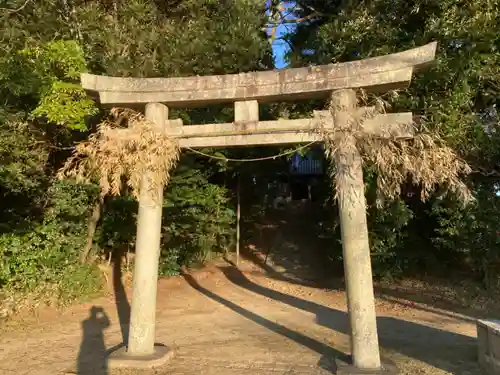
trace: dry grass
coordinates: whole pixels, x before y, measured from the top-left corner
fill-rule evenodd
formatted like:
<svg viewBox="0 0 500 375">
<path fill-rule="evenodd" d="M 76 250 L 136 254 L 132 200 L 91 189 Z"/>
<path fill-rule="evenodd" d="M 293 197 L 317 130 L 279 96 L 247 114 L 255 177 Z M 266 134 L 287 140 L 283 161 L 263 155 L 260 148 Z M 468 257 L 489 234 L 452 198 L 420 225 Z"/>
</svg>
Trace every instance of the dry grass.
<svg viewBox="0 0 500 375">
<path fill-rule="evenodd" d="M 338 104 L 331 104 L 329 109 L 333 116 L 345 124 L 327 130 L 324 121 L 318 130 L 325 140 L 326 151 L 327 157 L 332 160 L 331 176 L 335 183 L 335 194 L 342 205 L 347 196 L 346 190 L 358 191 L 354 187 L 361 182 L 358 165 L 362 163 L 375 165 L 378 172 L 377 185 L 379 205 L 385 199 L 394 199 L 400 195 L 402 185 L 408 181 L 421 187 L 421 199 L 426 200 L 438 188 L 445 188 L 447 192 L 453 192 L 464 204 L 472 199 L 471 192 L 461 178 L 471 172 L 469 165 L 453 151 L 436 132 L 429 132 L 422 126 L 418 127 L 414 124 L 415 135 L 411 138 L 401 138 L 396 131 L 388 129 L 385 134 L 370 134 L 364 131 L 363 124 L 365 120 L 385 112 L 388 104 L 379 98 L 375 98 L 375 106 L 369 108 L 365 111 L 356 113 Z M 361 99 L 366 99 L 362 92 Z M 356 193 L 351 196 L 356 199 Z"/>
<path fill-rule="evenodd" d="M 75 151 L 58 173 L 61 178 L 75 178 L 79 181 L 86 181 L 98 178 L 102 196 L 109 194 L 114 195 L 119 195 L 123 188 L 124 179 L 131 190 L 132 195 L 137 199 L 141 194 L 148 193 L 152 199 L 158 198 L 158 191 L 168 183 L 171 171 L 179 158 L 180 150 L 176 141 L 161 132 L 155 131 L 153 126 L 142 114 L 129 110 L 115 108 L 111 112 L 110 116 L 98 126 L 97 132 L 91 135 L 88 140 L 77 145 Z M 148 179 L 147 184 L 144 178 L 146 175 Z"/>
<path fill-rule="evenodd" d="M 331 104 L 329 109 L 333 116 L 345 124 L 328 131 L 324 125 L 332 119 L 324 119 L 323 124 L 317 129 L 325 140 L 326 154 L 332 161 L 332 178 L 335 182 L 335 194 L 342 205 L 346 199 L 358 199 L 360 189 L 356 188 L 362 180 L 358 166 L 364 163 L 374 164 L 378 171 L 377 184 L 380 204 L 384 199 L 393 199 L 400 195 L 402 185 L 408 181 L 421 187 L 421 199 L 425 200 L 438 188 L 443 188 L 454 193 L 464 202 L 471 200 L 471 192 L 461 178 L 470 172 L 470 167 L 443 140 L 437 133 L 428 132 L 422 127 L 416 130 L 413 138 L 401 138 L 389 128 L 385 134 L 370 134 L 364 131 L 363 124 L 365 120 L 384 112 L 389 104 L 375 96 L 373 106 L 362 112 L 346 111 L 342 103 Z M 120 195 L 125 180 L 136 198 L 146 189 L 155 198 L 159 188 L 169 181 L 169 173 L 178 160 L 180 150 L 175 140 L 160 132 L 155 131 L 143 115 L 130 110 L 114 109 L 108 119 L 99 125 L 97 132 L 89 137 L 88 141 L 80 143 L 59 173 L 60 177 L 74 177 L 80 181 L 98 178 L 102 194 Z M 143 177 L 147 174 L 150 185 L 143 185 Z M 363 100 L 367 100 L 366 94 L 362 92 L 359 97 Z M 124 128 L 123 123 L 128 124 L 128 128 Z"/>
<path fill-rule="evenodd" d="M 421 199 L 425 200 L 439 187 L 445 187 L 447 191 L 454 193 L 462 202 L 468 202 L 471 198 L 471 193 L 461 177 L 470 173 L 471 169 L 465 161 L 457 156 L 453 149 L 446 145 L 438 134 L 426 133 L 417 133 L 413 139 L 387 139 L 368 137 L 357 143 L 365 159 L 375 164 L 378 170 L 377 187 L 383 197 L 393 199 L 400 195 L 402 185 L 410 178 L 412 183 L 421 187 Z"/>
</svg>

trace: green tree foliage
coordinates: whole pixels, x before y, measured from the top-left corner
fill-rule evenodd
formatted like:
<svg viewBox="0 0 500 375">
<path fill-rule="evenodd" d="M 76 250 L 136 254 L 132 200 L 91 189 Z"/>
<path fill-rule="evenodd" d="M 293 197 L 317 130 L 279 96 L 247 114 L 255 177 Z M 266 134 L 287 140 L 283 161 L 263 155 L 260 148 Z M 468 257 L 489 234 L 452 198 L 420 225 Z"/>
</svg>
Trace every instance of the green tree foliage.
<svg viewBox="0 0 500 375">
<path fill-rule="evenodd" d="M 116 76 L 157 77 L 233 73 L 243 71 L 267 69 L 271 67 L 271 54 L 262 29 L 265 21 L 264 8 L 251 1 L 175 0 L 167 1 L 139 0 L 81 1 L 41 0 L 29 2 L 19 10 L 20 3 L 12 0 L 5 6 L 16 11 L 0 10 L 0 94 L 2 98 L 0 105 L 0 292 L 5 296 L 18 293 L 73 297 L 77 293 L 96 290 L 100 278 L 91 275 L 95 268 L 79 265 L 78 259 L 87 238 L 87 220 L 98 197 L 96 186 L 81 186 L 55 180 L 56 172 L 69 155 L 75 143 L 86 138 L 104 114 L 85 94 L 78 85 L 79 74 L 83 72 Z M 208 259 L 214 251 L 224 251 L 231 244 L 234 213 L 229 203 L 230 193 L 226 188 L 211 181 L 224 165 L 197 159 L 196 155 L 186 154 L 182 158 L 166 194 L 162 260 L 162 274 L 174 274 L 181 264 Z M 137 204 L 124 193 L 122 197 L 105 199 L 101 218 L 94 240 L 95 252 L 133 250 Z M 186 123 L 206 121 L 226 122 L 233 113 L 220 107 L 171 111 L 171 117 L 182 117 Z"/>
<path fill-rule="evenodd" d="M 404 271 L 434 272 L 463 272 L 486 280 L 491 274 L 490 265 L 496 264 L 497 276 L 500 253 L 495 225 L 500 215 L 496 209 L 500 199 L 497 195 L 498 178 L 499 142 L 497 107 L 499 103 L 500 54 L 498 50 L 500 41 L 497 31 L 500 23 L 500 4 L 496 1 L 465 2 L 456 0 L 439 1 L 435 0 L 397 1 L 380 0 L 368 2 L 350 1 L 299 0 L 295 9 L 298 17 L 308 19 L 299 24 L 296 31 L 287 36 L 292 49 L 288 57 L 292 66 L 349 61 L 401 51 L 434 41 L 438 42 L 437 61 L 429 70 L 415 73 L 411 86 L 392 100 L 393 111 L 410 110 L 423 117 L 428 128 L 441 134 L 475 169 L 469 181 L 478 200 L 464 209 L 451 198 L 436 196 L 427 203 L 418 201 L 419 187 L 406 185 L 400 202 L 390 203 L 386 210 L 370 210 L 370 226 L 375 265 L 381 264 L 380 273 Z M 373 179 L 367 177 L 367 191 L 373 189 Z"/>
<path fill-rule="evenodd" d="M 46 292 L 51 291 L 49 296 L 63 300 L 75 298 L 86 292 L 95 292 L 99 284 L 99 277 L 93 268 L 79 265 L 77 261 L 80 250 L 85 241 L 86 214 L 91 194 L 92 186 L 82 186 L 55 181 L 52 186 L 48 189 L 44 219 L 40 222 L 21 222 L 0 236 L 0 286 L 5 293 L 13 293 L 29 294 L 36 298 L 47 298 Z"/>
</svg>

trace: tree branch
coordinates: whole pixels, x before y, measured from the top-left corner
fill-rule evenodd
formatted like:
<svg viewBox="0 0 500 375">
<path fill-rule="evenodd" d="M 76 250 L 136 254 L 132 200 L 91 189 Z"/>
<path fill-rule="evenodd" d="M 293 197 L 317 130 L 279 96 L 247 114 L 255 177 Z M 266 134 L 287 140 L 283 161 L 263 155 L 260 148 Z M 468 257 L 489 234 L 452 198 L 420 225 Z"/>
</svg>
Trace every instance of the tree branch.
<svg viewBox="0 0 500 375">
<path fill-rule="evenodd" d="M 312 13 L 309 15 L 304 17 L 293 19 L 288 19 L 290 20 L 284 19 L 283 19 L 278 22 L 270 22 L 267 24 L 271 25 L 288 24 L 296 24 L 307 21 L 311 20 L 317 17 L 319 17 L 322 15 L 319 13 Z"/>
<path fill-rule="evenodd" d="M 75 146 L 62 147 L 51 144 L 47 141 L 37 141 L 32 144 L 33 146 L 38 145 L 42 145 L 50 149 L 62 151 L 73 150 L 75 149 Z"/>
<path fill-rule="evenodd" d="M 33 0 L 26 0 L 23 5 L 22 5 L 16 9 L 2 8 L 0 8 L 0 11 L 5 11 L 9 13 L 16 13 L 21 11 Z"/>
</svg>

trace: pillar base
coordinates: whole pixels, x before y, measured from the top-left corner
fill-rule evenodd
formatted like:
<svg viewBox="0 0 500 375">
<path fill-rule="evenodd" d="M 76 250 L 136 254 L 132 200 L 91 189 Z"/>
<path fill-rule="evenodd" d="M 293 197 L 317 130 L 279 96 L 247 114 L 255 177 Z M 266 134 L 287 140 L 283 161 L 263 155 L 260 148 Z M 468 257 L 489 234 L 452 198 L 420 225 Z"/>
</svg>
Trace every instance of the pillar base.
<svg viewBox="0 0 500 375">
<path fill-rule="evenodd" d="M 129 368 L 142 369 L 158 367 L 166 364 L 173 356 L 174 352 L 170 347 L 159 344 L 155 344 L 155 351 L 153 354 L 144 356 L 135 356 L 128 353 L 126 347 L 122 347 L 111 353 L 108 358 L 108 369 L 123 368 Z"/>
<path fill-rule="evenodd" d="M 350 363 L 348 363 L 340 359 L 335 359 L 337 369 L 336 374 L 339 375 L 395 375 L 399 374 L 399 370 L 394 363 L 387 361 L 383 361 L 381 369 L 361 369 L 356 367 Z"/>
</svg>

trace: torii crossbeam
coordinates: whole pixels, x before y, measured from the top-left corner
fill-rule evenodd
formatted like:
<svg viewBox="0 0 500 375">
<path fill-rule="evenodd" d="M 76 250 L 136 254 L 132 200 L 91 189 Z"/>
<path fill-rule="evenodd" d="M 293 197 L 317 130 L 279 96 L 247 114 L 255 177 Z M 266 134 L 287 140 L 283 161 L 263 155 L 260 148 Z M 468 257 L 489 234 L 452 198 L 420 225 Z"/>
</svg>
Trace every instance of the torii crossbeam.
<svg viewBox="0 0 500 375">
<path fill-rule="evenodd" d="M 437 43 L 433 42 L 424 46 L 398 53 L 357 61 L 302 68 L 212 76 L 203 76 L 172 78 L 123 78 L 81 74 L 82 87 L 104 106 L 121 106 L 145 108 L 146 117 L 155 125 L 155 130 L 177 138 L 181 147 L 225 147 L 295 143 L 303 143 L 322 140 L 315 130 L 321 121 L 326 132 L 335 128 L 346 129 L 355 122 L 358 114 L 367 108 L 357 108 L 355 89 L 363 89 L 370 92 L 383 92 L 408 86 L 414 72 L 428 66 L 435 58 Z M 351 372 L 375 373 L 383 371 L 379 352 L 370 253 L 368 238 L 361 157 L 352 138 L 345 138 L 336 158 L 337 167 L 350 175 L 349 183 L 340 182 L 339 204 L 348 305 L 351 328 L 351 353 L 353 361 Z M 141 361 L 159 365 L 168 358 L 168 351 L 155 345 L 155 324 L 156 294 L 162 213 L 162 205 L 145 194 L 140 194 L 131 318 L 128 345 L 125 355 L 118 353 L 114 359 L 127 366 L 134 366 Z M 331 111 L 316 111 L 312 119 L 259 121 L 258 103 L 331 97 L 332 107 Z M 180 119 L 168 120 L 168 107 L 199 107 L 211 104 L 233 102 L 235 107 L 235 119 L 233 123 L 183 126 Z M 361 123 L 362 129 L 366 134 L 407 138 L 413 136 L 412 113 L 380 114 Z M 148 185 L 148 173 L 143 183 Z"/>
</svg>

